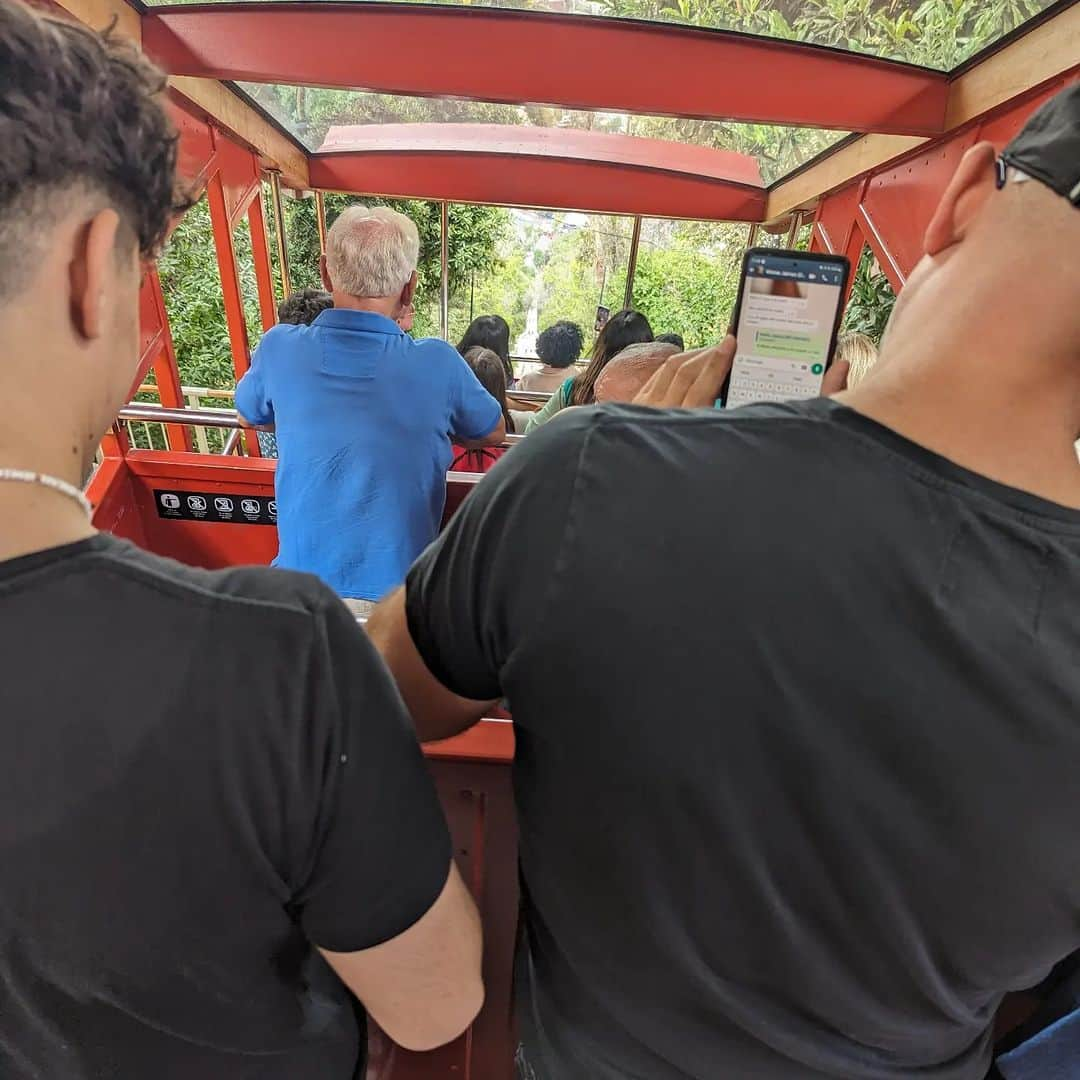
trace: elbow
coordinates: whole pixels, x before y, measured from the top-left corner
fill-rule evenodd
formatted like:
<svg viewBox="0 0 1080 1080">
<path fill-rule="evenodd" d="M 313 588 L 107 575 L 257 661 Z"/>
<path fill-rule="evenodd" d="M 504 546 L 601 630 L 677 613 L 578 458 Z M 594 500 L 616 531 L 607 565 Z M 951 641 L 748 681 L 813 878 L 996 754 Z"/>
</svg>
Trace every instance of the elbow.
<svg viewBox="0 0 1080 1080">
<path fill-rule="evenodd" d="M 506 432 L 505 421 L 500 421 L 496 428 L 482 441 L 484 446 L 498 446 L 505 442 L 506 436 Z"/>
<path fill-rule="evenodd" d="M 438 1005 L 432 1005 L 421 1013 L 417 1011 L 404 1022 L 391 1027 L 384 1026 L 384 1031 L 396 1043 L 406 1050 L 417 1052 L 430 1051 L 454 1041 L 466 1031 L 476 1018 L 484 1004 L 485 994 L 483 981 L 478 972 L 467 984 L 461 986 L 453 998 Z"/>
</svg>

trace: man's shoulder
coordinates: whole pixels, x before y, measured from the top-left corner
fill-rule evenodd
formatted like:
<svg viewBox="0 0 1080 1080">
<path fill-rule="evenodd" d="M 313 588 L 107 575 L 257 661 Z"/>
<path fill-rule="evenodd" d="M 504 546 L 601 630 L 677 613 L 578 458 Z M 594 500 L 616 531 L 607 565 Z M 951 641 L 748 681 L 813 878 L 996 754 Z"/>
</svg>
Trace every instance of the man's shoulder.
<svg viewBox="0 0 1080 1080">
<path fill-rule="evenodd" d="M 313 333 L 313 327 L 294 324 L 279 323 L 264 332 L 259 342 L 258 351 L 263 355 L 273 352 L 283 347 L 293 349 L 301 342 L 312 339 Z"/>
<path fill-rule="evenodd" d="M 213 570 L 189 566 L 147 551 L 125 541 L 107 536 L 98 551 L 113 572 L 142 584 L 160 597 L 162 603 L 187 603 L 194 608 L 210 606 L 220 609 L 220 614 L 259 618 L 264 628 L 267 619 L 278 619 L 283 622 L 312 621 L 324 617 L 329 607 L 341 603 L 335 593 L 313 575 L 261 566 L 247 566 Z"/>
<path fill-rule="evenodd" d="M 553 472 L 561 467 L 575 472 L 587 462 L 596 476 L 684 476 L 713 472 L 716 467 L 725 467 L 766 468 L 773 457 L 787 458 L 794 447 L 821 446 L 835 437 L 830 424 L 821 422 L 821 409 L 808 404 L 749 406 L 733 411 L 701 409 L 662 409 L 624 404 L 564 408 L 534 432 L 509 457 L 516 458 L 519 468 Z"/>
<path fill-rule="evenodd" d="M 464 364 L 464 360 L 456 348 L 445 341 L 437 338 L 411 338 L 404 334 L 404 345 L 411 353 L 427 362 L 439 363 L 457 367 Z"/>
</svg>

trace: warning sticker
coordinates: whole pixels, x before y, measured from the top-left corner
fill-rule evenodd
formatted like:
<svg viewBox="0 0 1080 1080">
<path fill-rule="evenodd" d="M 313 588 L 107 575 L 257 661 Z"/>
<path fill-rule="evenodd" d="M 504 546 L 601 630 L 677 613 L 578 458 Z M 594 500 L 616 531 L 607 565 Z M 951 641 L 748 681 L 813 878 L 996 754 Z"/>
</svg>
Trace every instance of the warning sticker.
<svg viewBox="0 0 1080 1080">
<path fill-rule="evenodd" d="M 177 520 L 193 520 L 215 523 L 277 526 L 277 509 L 276 498 L 248 495 L 159 490 L 155 489 L 154 494 L 159 517 Z"/>
</svg>

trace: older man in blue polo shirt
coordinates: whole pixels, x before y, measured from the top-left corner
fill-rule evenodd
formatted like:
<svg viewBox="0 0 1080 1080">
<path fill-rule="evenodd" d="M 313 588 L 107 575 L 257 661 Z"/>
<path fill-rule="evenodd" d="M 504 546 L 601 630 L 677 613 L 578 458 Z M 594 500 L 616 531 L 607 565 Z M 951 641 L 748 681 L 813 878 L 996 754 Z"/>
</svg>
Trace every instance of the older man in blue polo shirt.
<svg viewBox="0 0 1080 1080">
<path fill-rule="evenodd" d="M 505 431 L 501 410 L 454 348 L 435 339 L 413 341 L 394 321 L 410 308 L 416 288 L 419 241 L 416 225 L 393 209 L 353 206 L 343 212 L 329 231 L 321 275 L 335 302 L 310 325 L 279 325 L 265 334 L 235 395 L 238 409 L 249 422 L 276 425 L 279 453 L 276 480 L 279 540 L 278 566 L 315 573 L 345 598 L 372 603 L 401 583 L 410 564 L 437 534 L 444 506 L 446 472 L 451 462 L 451 438 L 460 445 L 483 446 L 502 443 Z"/>
</svg>

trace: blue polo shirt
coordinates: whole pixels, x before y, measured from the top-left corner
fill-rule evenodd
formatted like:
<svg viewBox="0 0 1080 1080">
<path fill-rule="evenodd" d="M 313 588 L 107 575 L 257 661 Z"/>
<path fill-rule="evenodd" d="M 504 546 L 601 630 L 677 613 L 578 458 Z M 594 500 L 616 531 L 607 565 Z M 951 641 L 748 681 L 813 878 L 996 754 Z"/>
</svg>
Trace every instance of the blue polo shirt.
<svg viewBox="0 0 1080 1080">
<path fill-rule="evenodd" d="M 310 326 L 278 325 L 265 334 L 236 393 L 237 410 L 252 423 L 275 424 L 279 454 L 275 483 L 278 512 L 279 553 L 273 565 L 316 574 L 344 597 L 377 600 L 402 582 L 411 563 L 436 536 L 444 509 L 446 473 L 452 459 L 451 440 L 483 438 L 497 427 L 502 411 L 452 346 L 435 339 L 412 340 L 389 318 L 366 312 L 333 308 L 320 314 Z"/>
</svg>

